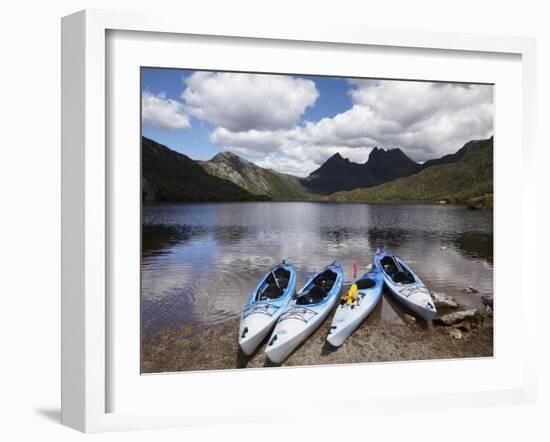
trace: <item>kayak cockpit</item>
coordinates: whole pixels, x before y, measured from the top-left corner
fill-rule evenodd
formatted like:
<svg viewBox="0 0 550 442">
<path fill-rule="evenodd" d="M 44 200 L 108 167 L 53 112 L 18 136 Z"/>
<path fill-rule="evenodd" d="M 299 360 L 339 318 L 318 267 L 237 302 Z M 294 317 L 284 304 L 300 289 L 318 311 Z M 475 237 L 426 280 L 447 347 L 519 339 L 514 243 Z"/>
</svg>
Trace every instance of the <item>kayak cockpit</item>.
<svg viewBox="0 0 550 442">
<path fill-rule="evenodd" d="M 328 269 L 315 277 L 312 282 L 308 285 L 301 295 L 297 298 L 296 303 L 298 305 L 307 305 L 316 304 L 324 300 L 328 295 L 336 283 L 337 273 Z"/>
<path fill-rule="evenodd" d="M 357 290 L 366 290 L 372 288 L 376 285 L 376 281 L 369 277 L 363 277 L 355 282 L 356 287 L 357 285 Z"/>
<path fill-rule="evenodd" d="M 291 273 L 284 268 L 280 267 L 275 270 L 270 272 L 260 287 L 256 297 L 256 301 L 265 301 L 278 299 L 284 294 L 290 280 Z"/>
<path fill-rule="evenodd" d="M 385 273 L 391 278 L 394 283 L 399 284 L 410 284 L 416 282 L 414 277 L 410 271 L 392 256 L 384 256 L 380 261 L 381 266 Z"/>
</svg>

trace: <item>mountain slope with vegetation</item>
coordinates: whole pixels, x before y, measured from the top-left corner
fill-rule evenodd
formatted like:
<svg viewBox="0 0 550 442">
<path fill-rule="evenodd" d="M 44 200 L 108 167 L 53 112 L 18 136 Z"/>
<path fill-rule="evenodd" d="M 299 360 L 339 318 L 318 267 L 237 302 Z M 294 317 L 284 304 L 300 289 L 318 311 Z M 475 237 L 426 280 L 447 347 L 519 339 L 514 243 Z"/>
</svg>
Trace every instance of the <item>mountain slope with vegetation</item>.
<svg viewBox="0 0 550 442">
<path fill-rule="evenodd" d="M 348 202 L 400 202 L 413 201 L 442 202 L 464 204 L 479 208 L 483 207 L 492 208 L 493 198 L 493 138 L 468 143 L 461 149 L 461 153 L 454 158 L 454 162 L 443 161 L 439 163 L 432 163 L 419 172 L 409 176 L 397 179 L 375 187 L 354 189 L 356 190 L 335 193 L 326 198 L 331 201 Z"/>
<path fill-rule="evenodd" d="M 200 164 L 208 173 L 222 179 L 227 180 L 244 189 L 251 194 L 264 196 L 274 200 L 308 200 L 312 199 L 312 194 L 305 189 L 300 183 L 298 178 L 293 176 L 284 174 L 260 167 L 232 153 L 226 151 L 218 154 L 208 161 L 201 161 Z"/>
<path fill-rule="evenodd" d="M 249 201 L 268 200 L 268 197 L 251 193 L 230 181 L 210 175 L 195 161 L 188 157 L 150 139 L 142 136 L 142 200 L 146 202 L 188 202 Z"/>
<path fill-rule="evenodd" d="M 426 168 L 434 165 L 449 164 L 458 161 L 463 158 L 465 154 L 472 150 L 479 148 L 483 144 L 489 140 L 473 140 L 468 142 L 460 149 L 456 152 L 452 154 L 448 154 L 440 158 L 426 161 L 421 165 L 418 171 L 422 170 Z M 490 139 L 492 142 L 492 137 Z"/>
</svg>

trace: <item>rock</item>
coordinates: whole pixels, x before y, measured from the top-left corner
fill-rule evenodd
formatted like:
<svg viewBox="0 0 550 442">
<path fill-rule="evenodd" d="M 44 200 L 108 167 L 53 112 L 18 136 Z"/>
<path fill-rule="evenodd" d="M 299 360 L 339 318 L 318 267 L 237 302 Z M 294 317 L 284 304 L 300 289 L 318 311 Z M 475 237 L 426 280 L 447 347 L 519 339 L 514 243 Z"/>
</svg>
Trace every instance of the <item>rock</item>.
<svg viewBox="0 0 550 442">
<path fill-rule="evenodd" d="M 402 319 L 406 320 L 404 321 L 410 324 L 415 324 L 416 322 L 416 318 L 413 316 L 408 314 L 404 314 L 404 318 Z"/>
<path fill-rule="evenodd" d="M 482 297 L 482 301 L 484 305 L 489 307 L 493 308 L 493 295 L 485 295 L 483 296 Z"/>
<path fill-rule="evenodd" d="M 473 309 L 469 310 L 456 312 L 441 316 L 441 317 L 434 319 L 434 323 L 441 325 L 451 325 L 460 322 L 468 320 L 469 321 L 477 319 L 479 314 L 477 309 Z"/>
<path fill-rule="evenodd" d="M 454 299 L 454 298 L 444 293 L 434 292 L 430 293 L 436 307 L 443 307 L 458 308 L 458 304 Z"/>
<path fill-rule="evenodd" d="M 456 328 L 462 331 L 463 332 L 467 332 L 471 330 L 472 326 L 470 323 L 466 322 L 461 322 L 451 326 L 452 328 Z"/>
<path fill-rule="evenodd" d="M 444 246 L 440 247 L 440 250 L 446 250 L 447 248 L 447 246 Z"/>
<path fill-rule="evenodd" d="M 462 337 L 462 332 L 460 329 L 456 328 L 451 328 L 448 333 L 449 333 L 450 336 L 455 339 L 461 339 Z"/>
<path fill-rule="evenodd" d="M 478 293 L 478 290 L 471 286 L 467 286 L 469 287 L 466 287 L 463 291 L 466 293 Z"/>
</svg>

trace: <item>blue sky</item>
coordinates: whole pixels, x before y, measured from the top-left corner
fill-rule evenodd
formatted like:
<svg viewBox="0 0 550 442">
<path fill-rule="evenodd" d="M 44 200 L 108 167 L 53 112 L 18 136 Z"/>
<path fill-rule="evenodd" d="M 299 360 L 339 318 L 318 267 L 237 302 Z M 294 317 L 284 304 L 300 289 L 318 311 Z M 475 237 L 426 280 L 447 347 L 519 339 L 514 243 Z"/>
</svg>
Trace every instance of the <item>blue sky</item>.
<svg viewBox="0 0 550 442">
<path fill-rule="evenodd" d="M 373 147 L 400 148 L 414 160 L 420 162 L 458 150 L 467 140 L 491 136 L 493 127 L 493 97 L 492 86 L 386 80 L 351 80 L 343 78 L 296 75 L 279 75 L 217 72 L 155 68 L 141 68 L 142 103 L 142 134 L 195 159 L 205 160 L 224 150 L 229 150 L 261 166 L 305 177 L 337 151 L 356 162 L 365 162 Z"/>
</svg>

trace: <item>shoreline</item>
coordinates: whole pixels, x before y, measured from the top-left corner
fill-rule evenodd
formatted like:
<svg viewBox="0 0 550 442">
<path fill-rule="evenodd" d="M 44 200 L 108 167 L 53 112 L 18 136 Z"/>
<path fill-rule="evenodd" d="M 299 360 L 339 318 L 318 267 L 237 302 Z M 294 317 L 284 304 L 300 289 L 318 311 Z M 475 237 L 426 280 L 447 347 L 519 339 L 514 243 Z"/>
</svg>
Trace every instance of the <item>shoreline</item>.
<svg viewBox="0 0 550 442">
<path fill-rule="evenodd" d="M 330 324 L 331 314 L 312 335 L 293 352 L 281 366 L 311 366 L 359 363 L 395 362 L 465 358 L 493 357 L 493 319 L 483 316 L 479 322 L 449 326 L 429 324 L 421 320 L 407 322 L 400 319 L 396 321 L 379 322 L 379 312 L 375 311 L 346 341 L 340 348 L 336 349 L 325 342 Z M 266 343 L 265 340 L 254 355 L 248 357 L 238 350 L 238 339 L 239 317 L 207 328 L 200 332 L 187 325 L 172 329 L 160 331 L 150 337 L 142 336 L 142 373 L 153 373 L 250 368 L 271 367 L 277 366 L 266 359 L 264 351 Z M 461 337 L 455 337 L 458 330 Z"/>
</svg>

